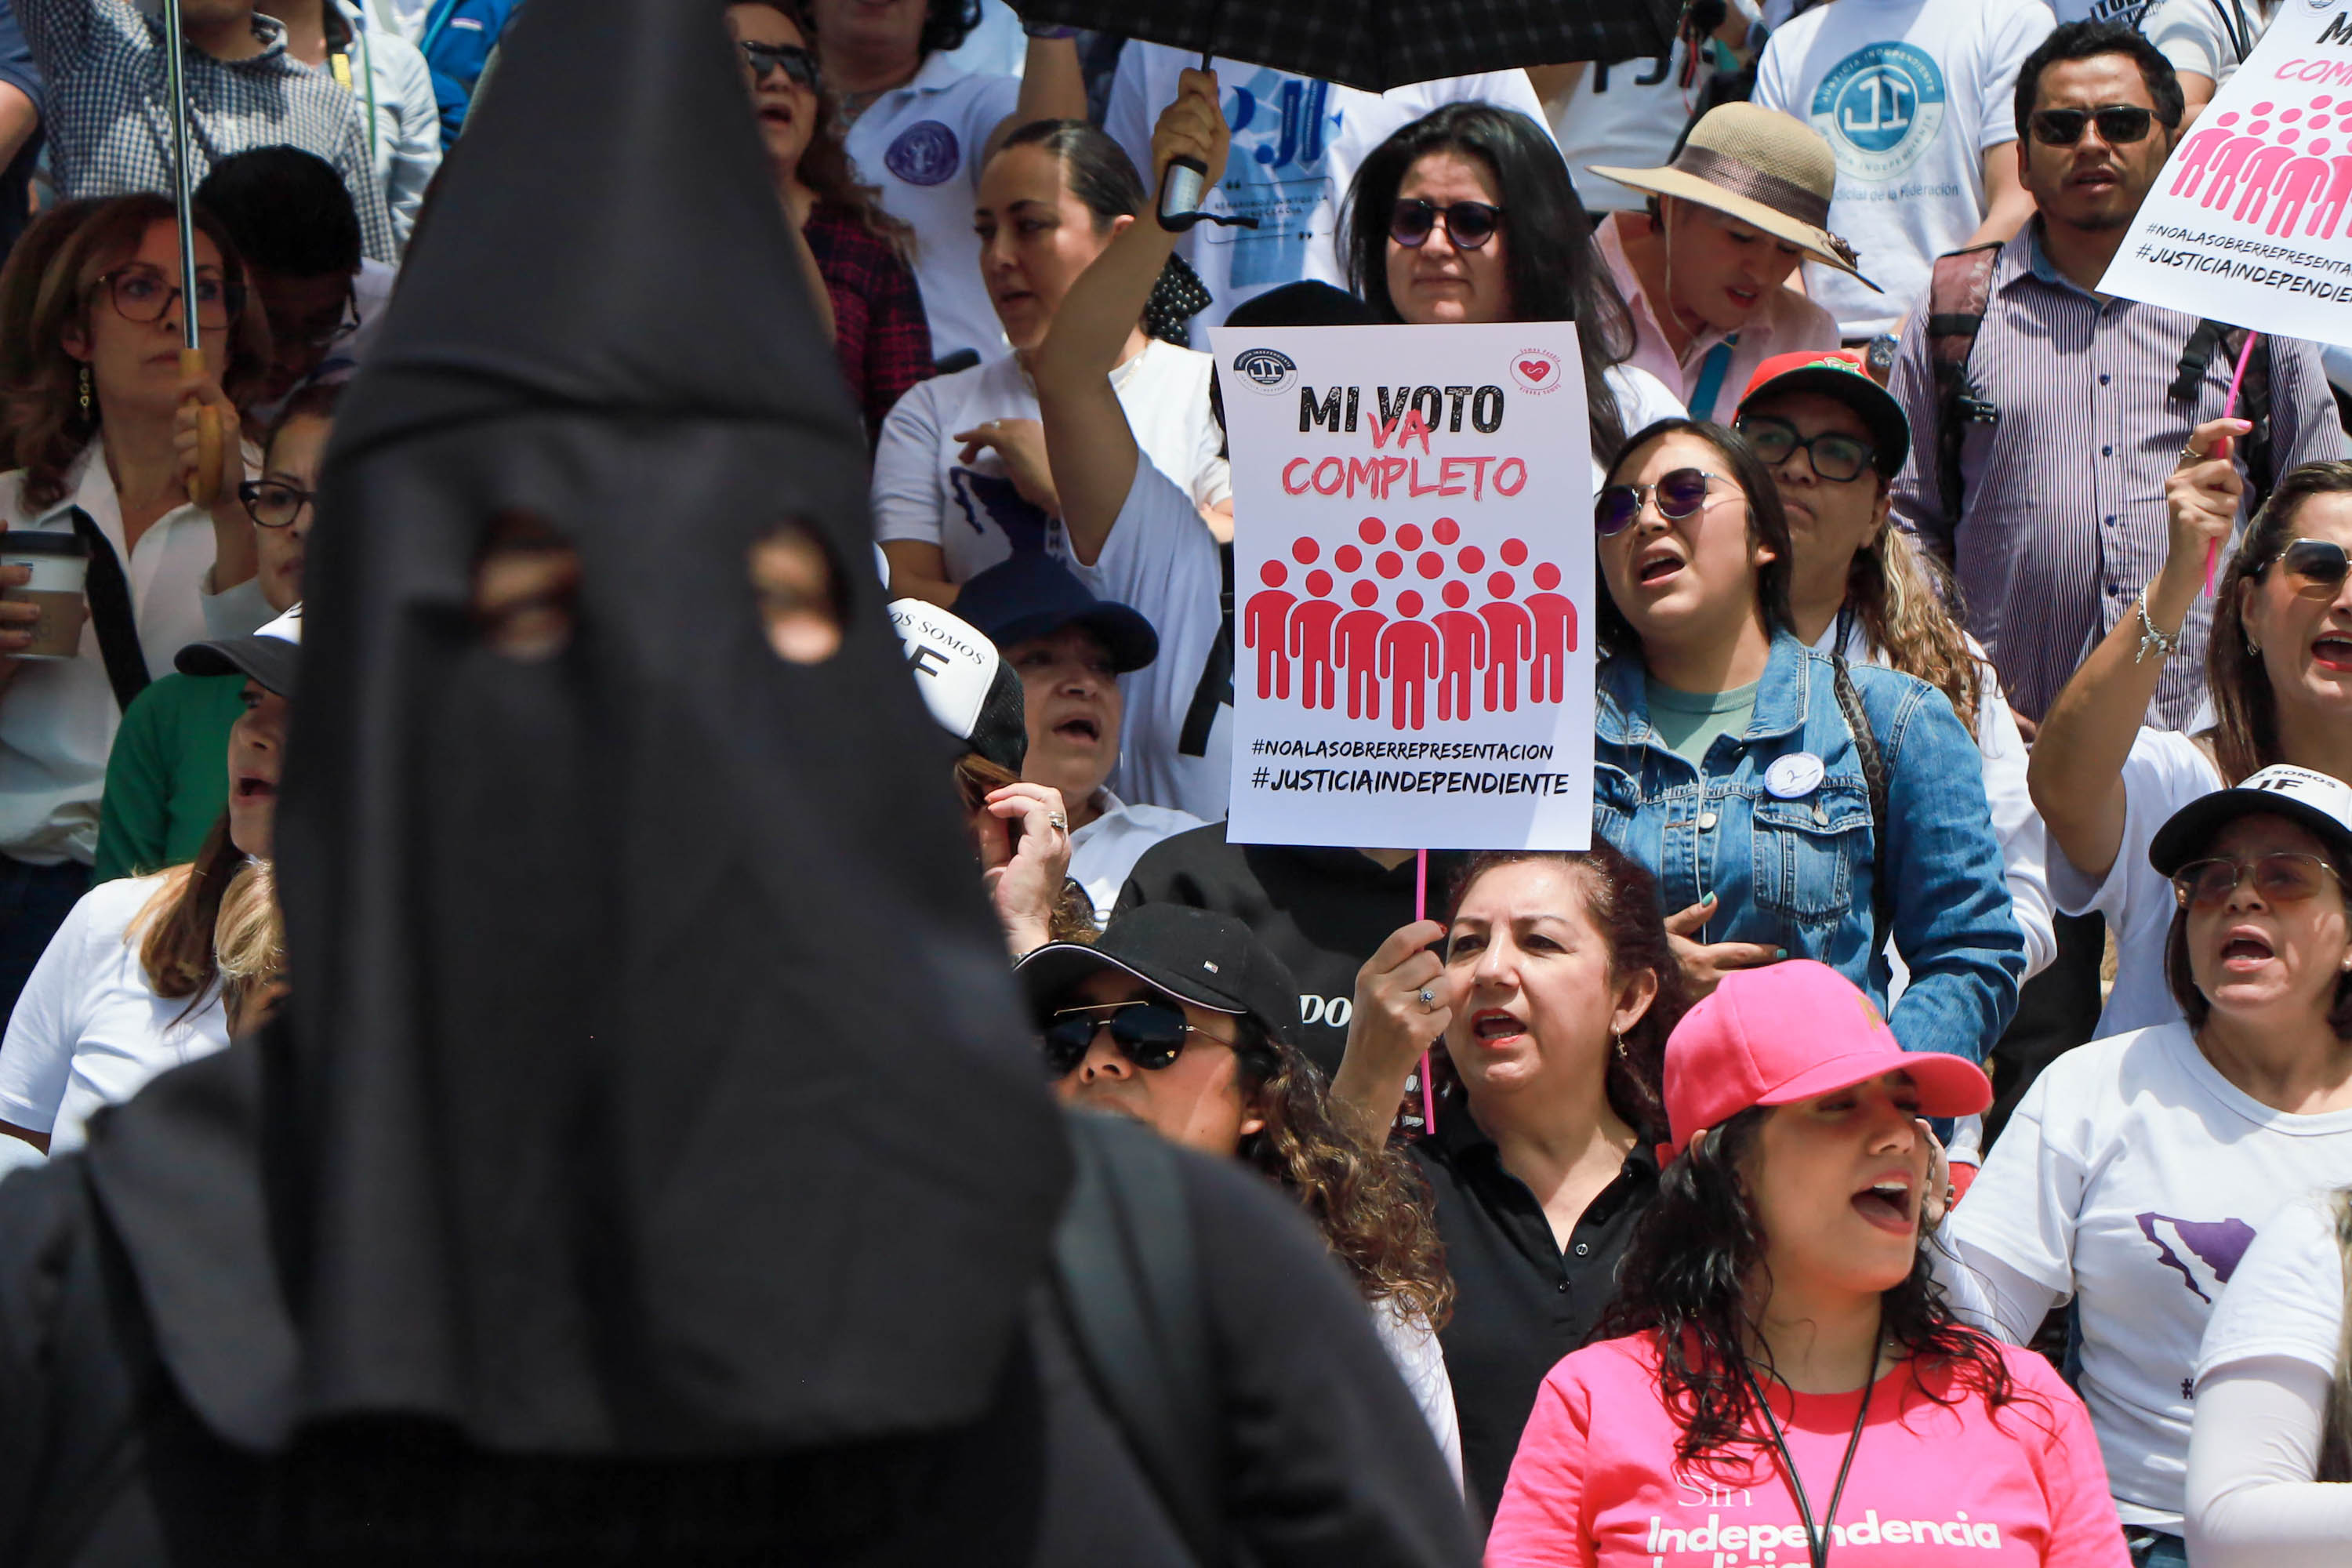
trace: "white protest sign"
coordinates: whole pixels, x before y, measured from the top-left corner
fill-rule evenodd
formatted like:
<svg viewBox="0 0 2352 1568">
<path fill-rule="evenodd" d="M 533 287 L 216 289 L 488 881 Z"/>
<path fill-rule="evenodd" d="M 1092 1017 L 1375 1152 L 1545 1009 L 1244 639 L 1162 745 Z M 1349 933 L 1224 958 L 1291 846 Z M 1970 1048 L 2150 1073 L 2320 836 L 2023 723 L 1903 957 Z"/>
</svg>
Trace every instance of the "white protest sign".
<svg viewBox="0 0 2352 1568">
<path fill-rule="evenodd" d="M 2275 335 L 2352 344 L 2352 222 L 2346 221 L 2352 191 L 2352 0 L 2287 0 L 2251 55 L 2180 140 L 2101 282 L 2101 290 Z"/>
<path fill-rule="evenodd" d="M 1216 330 L 1213 335 L 1228 424 L 1236 519 L 1234 773 L 1228 837 L 1235 842 L 1431 848 L 1588 847 L 1595 670 L 1590 440 L 1580 353 L 1572 323 Z"/>
</svg>

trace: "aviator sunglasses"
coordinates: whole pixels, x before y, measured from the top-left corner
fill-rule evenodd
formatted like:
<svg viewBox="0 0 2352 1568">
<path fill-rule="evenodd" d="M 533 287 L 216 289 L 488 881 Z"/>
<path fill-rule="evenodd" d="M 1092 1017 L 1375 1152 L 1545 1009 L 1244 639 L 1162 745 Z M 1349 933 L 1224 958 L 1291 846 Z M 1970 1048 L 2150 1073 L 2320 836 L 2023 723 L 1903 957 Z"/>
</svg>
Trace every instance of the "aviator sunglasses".
<svg viewBox="0 0 2352 1568">
<path fill-rule="evenodd" d="M 2303 588 L 2333 592 L 2344 583 L 2350 562 L 2345 545 L 2332 541 L 2305 538 L 2291 542 L 2273 560 Z"/>
<path fill-rule="evenodd" d="M 1400 245 L 1415 249 L 1426 242 L 1439 220 L 1443 218 L 1450 242 L 1458 248 L 1474 249 L 1482 247 L 1496 235 L 1503 209 L 1484 202 L 1464 201 L 1442 207 L 1423 198 L 1398 199 L 1392 211 L 1390 236 Z"/>
<path fill-rule="evenodd" d="M 1601 537 L 1612 537 L 1623 531 L 1637 520 L 1645 500 L 1654 492 L 1658 513 L 1667 521 L 1685 521 L 1705 507 L 1709 482 L 1722 478 L 1696 468 L 1677 468 L 1664 474 L 1654 485 L 1622 484 L 1605 487 L 1596 496 L 1594 510 L 1595 531 Z"/>
<path fill-rule="evenodd" d="M 1140 1069 L 1155 1071 L 1172 1066 L 1192 1034 L 1223 1046 L 1234 1043 L 1189 1023 L 1181 1008 L 1171 1004 L 1153 1001 L 1134 1002 L 1063 1009 L 1054 1013 L 1043 1030 L 1045 1059 L 1053 1078 L 1065 1077 L 1083 1062 L 1098 1031 L 1108 1028 L 1114 1046 L 1126 1059 Z"/>
<path fill-rule="evenodd" d="M 2210 858 L 2185 864 L 2171 878 L 2179 906 L 2206 913 L 2224 905 L 2242 882 L 2251 875 L 2256 893 L 2266 904 L 2297 903 L 2316 897 L 2329 877 L 2340 875 L 2329 862 L 2309 854 L 2282 851 L 2263 854 L 2251 858 Z"/>
<path fill-rule="evenodd" d="M 2095 124 L 2100 139 L 2112 145 L 2134 144 L 2147 138 L 2155 118 L 2151 109 L 2128 105 L 2108 105 L 2092 109 L 2052 109 L 2036 110 L 2028 117 L 2028 124 L 2034 141 L 2049 146 L 2072 146 L 2079 141 L 2086 124 Z"/>
</svg>

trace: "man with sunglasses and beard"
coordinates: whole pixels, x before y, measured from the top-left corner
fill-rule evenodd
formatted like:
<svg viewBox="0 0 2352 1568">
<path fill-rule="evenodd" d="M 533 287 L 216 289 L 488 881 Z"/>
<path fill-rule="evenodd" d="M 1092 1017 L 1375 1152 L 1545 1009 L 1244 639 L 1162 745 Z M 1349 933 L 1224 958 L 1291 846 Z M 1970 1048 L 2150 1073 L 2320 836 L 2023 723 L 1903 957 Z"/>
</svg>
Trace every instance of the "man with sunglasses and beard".
<svg viewBox="0 0 2352 1568">
<path fill-rule="evenodd" d="M 2015 109 L 2021 175 L 2040 214 L 2000 250 L 1937 264 L 1982 286 L 1981 323 L 1966 347 L 1958 397 L 1938 384 L 1937 342 L 1928 329 L 1967 289 L 1932 290 L 1907 317 L 1889 384 L 1909 416 L 1912 459 L 1895 488 L 1895 515 L 1957 574 L 1973 632 L 1989 650 L 2013 707 L 2030 725 L 2039 722 L 2092 642 L 2137 618 L 2137 596 L 2162 566 L 2166 545 L 2163 482 L 2197 425 L 2221 416 L 2229 400 L 2238 338 L 2206 330 L 2189 314 L 2097 293 L 2099 282 L 2164 164 L 2182 121 L 2182 91 L 2172 67 L 2143 36 L 2118 24 L 2073 23 L 2058 27 L 2020 68 Z M 2257 343 L 2247 385 L 2267 395 L 2269 472 L 2345 456 L 2345 438 L 2315 345 L 2265 336 Z M 2176 728 L 2197 710 L 2212 600 L 2200 600 L 2178 624 L 2184 651 L 2155 688 L 2148 721 Z"/>
</svg>

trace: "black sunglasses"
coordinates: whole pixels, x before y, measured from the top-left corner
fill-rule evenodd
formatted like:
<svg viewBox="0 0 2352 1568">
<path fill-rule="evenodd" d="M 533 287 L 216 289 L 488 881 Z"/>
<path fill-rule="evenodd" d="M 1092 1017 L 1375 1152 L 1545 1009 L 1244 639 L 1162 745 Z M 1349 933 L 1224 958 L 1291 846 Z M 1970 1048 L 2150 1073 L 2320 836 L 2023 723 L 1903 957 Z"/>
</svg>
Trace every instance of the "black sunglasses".
<svg viewBox="0 0 2352 1568">
<path fill-rule="evenodd" d="M 1721 478 L 1695 468 L 1680 468 L 1664 473 L 1654 486 L 1625 484 L 1607 486 L 1596 497 L 1594 513 L 1596 533 L 1604 539 L 1622 532 L 1637 520 L 1646 498 L 1654 493 L 1659 515 L 1670 521 L 1685 521 L 1705 507 L 1709 481 Z"/>
<path fill-rule="evenodd" d="M 1066 1009 L 1054 1013 L 1043 1030 L 1045 1059 L 1051 1075 L 1058 1079 L 1082 1064 L 1097 1033 L 1108 1027 L 1116 1048 L 1133 1065 L 1144 1070 L 1161 1070 L 1173 1064 L 1192 1034 L 1228 1047 L 1233 1043 L 1189 1023 L 1181 1008 L 1171 1004 L 1150 1001 L 1133 1002 Z"/>
<path fill-rule="evenodd" d="M 1392 211 L 1390 233 L 1394 241 L 1407 247 L 1418 247 L 1424 244 L 1442 217 L 1451 243 L 1459 248 L 1482 248 L 1498 229 L 1503 209 L 1484 202 L 1465 201 L 1441 207 L 1423 198 L 1398 199 Z"/>
<path fill-rule="evenodd" d="M 2091 110 L 2056 109 L 2034 110 L 2027 119 L 2033 140 L 2050 146 L 2071 146 L 2080 140 L 2085 124 L 2095 124 L 2100 139 L 2112 145 L 2134 144 L 2147 138 L 2155 121 L 2153 110 L 2129 105 L 2108 105 Z"/>
<path fill-rule="evenodd" d="M 2273 560 L 2305 589 L 2333 592 L 2343 584 L 2352 564 L 2345 546 L 2336 542 L 2305 538 L 2289 542 Z"/>
<path fill-rule="evenodd" d="M 1873 461 L 1876 450 L 1871 443 L 1847 434 L 1827 431 L 1801 440 L 1792 424 L 1777 417 L 1758 416 L 1737 422 L 1737 432 L 1748 439 L 1767 465 L 1780 465 L 1797 450 L 1804 450 L 1815 474 L 1824 479 L 1839 483 L 1854 479 Z"/>
<path fill-rule="evenodd" d="M 818 83 L 818 64 L 813 54 L 803 47 L 742 39 L 740 47 L 756 82 L 764 83 L 772 70 L 781 68 L 790 80 L 803 88 L 814 89 Z"/>
</svg>

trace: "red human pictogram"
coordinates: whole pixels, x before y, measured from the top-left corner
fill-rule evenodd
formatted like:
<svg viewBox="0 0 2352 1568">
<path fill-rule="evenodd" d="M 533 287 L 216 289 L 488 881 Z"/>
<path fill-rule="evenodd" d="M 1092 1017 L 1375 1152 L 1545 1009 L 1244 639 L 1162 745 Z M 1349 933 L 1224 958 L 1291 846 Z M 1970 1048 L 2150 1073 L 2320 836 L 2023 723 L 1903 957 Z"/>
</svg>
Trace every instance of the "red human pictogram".
<svg viewBox="0 0 2352 1568">
<path fill-rule="evenodd" d="M 1492 601 L 1480 606 L 1477 612 L 1488 627 L 1489 638 L 1485 686 L 1485 710 L 1488 713 L 1516 711 L 1517 704 L 1517 684 L 1518 662 L 1528 655 L 1533 646 L 1533 621 L 1527 609 L 1514 600 L 1516 583 L 1509 573 L 1496 572 L 1486 580 Z"/>
<path fill-rule="evenodd" d="M 1350 591 L 1359 607 L 1339 616 L 1332 627 L 1336 662 L 1346 673 L 1347 711 L 1349 719 L 1377 719 L 1380 715 L 1379 641 L 1388 618 L 1377 609 L 1378 590 L 1369 583 L 1359 581 Z"/>
<path fill-rule="evenodd" d="M 1469 596 L 1467 587 L 1458 580 L 1445 584 L 1442 595 L 1448 607 L 1432 617 L 1441 641 L 1443 669 L 1438 688 L 1437 709 L 1439 720 L 1468 720 L 1474 714 L 1473 680 L 1475 672 L 1486 665 L 1489 637 L 1486 622 L 1475 613 L 1463 609 Z"/>
<path fill-rule="evenodd" d="M 1559 703 L 1563 700 L 1567 655 L 1577 647 L 1577 614 L 1573 601 L 1556 592 L 1561 578 L 1558 566 L 1545 562 L 1535 568 L 1532 574 L 1539 591 L 1529 595 L 1525 602 L 1533 624 L 1533 652 L 1528 679 L 1528 696 L 1530 703 Z"/>
<path fill-rule="evenodd" d="M 1288 619 L 1297 597 L 1285 590 L 1288 571 L 1277 561 L 1266 561 L 1260 570 L 1265 589 L 1247 599 L 1243 616 L 1244 646 L 1258 652 L 1257 692 L 1261 701 L 1271 697 L 1288 700 L 1290 686 L 1290 664 L 1288 653 Z"/>
<path fill-rule="evenodd" d="M 1389 623 L 1380 636 L 1380 674 L 1390 681 L 1392 728 L 1418 730 L 1425 726 L 1424 687 L 1441 678 L 1440 635 L 1418 618 L 1423 606 L 1419 593 L 1408 590 L 1399 594 L 1395 604 L 1399 618 Z"/>
</svg>

